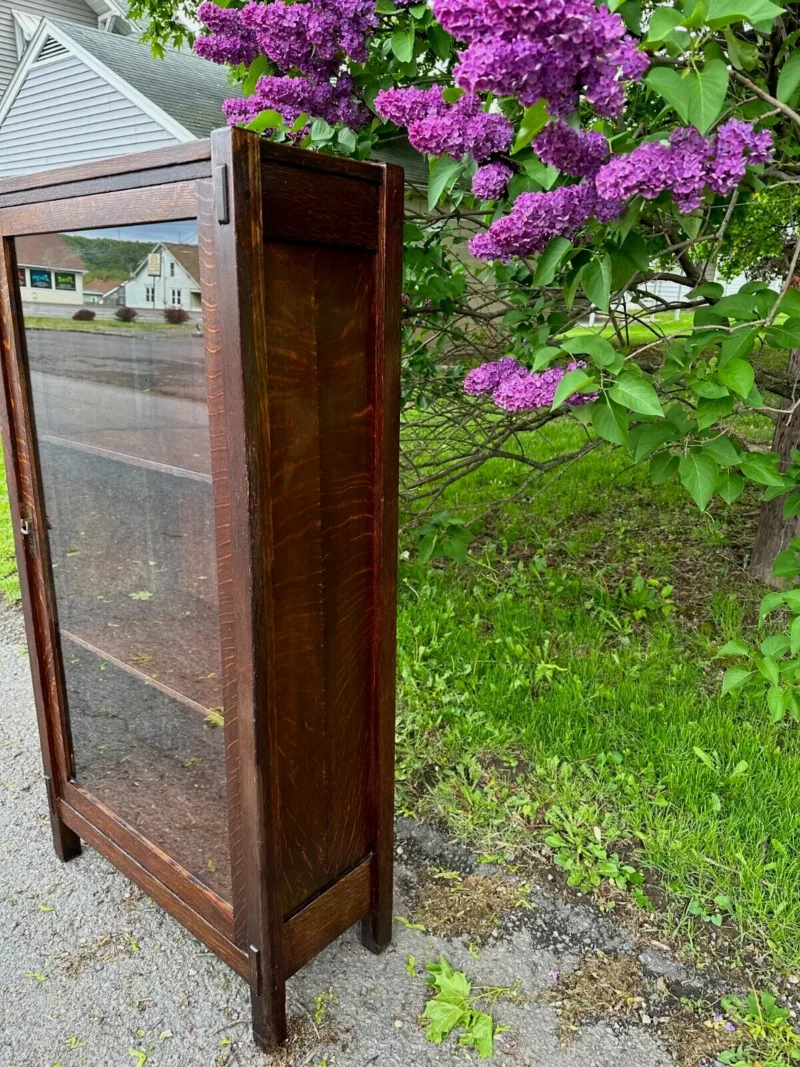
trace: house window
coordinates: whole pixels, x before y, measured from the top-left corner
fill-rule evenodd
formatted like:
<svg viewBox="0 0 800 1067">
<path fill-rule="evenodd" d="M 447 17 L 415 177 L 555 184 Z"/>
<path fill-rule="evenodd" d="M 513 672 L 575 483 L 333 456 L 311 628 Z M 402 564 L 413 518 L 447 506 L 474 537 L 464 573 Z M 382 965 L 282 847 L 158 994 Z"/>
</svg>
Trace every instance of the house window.
<svg viewBox="0 0 800 1067">
<path fill-rule="evenodd" d="M 146 286 L 146 302 L 151 303 L 155 303 L 155 286 Z"/>
<path fill-rule="evenodd" d="M 55 289 L 60 290 L 76 291 L 76 274 L 68 272 L 55 272 Z"/>
<path fill-rule="evenodd" d="M 21 287 L 27 287 L 26 273 L 26 269 L 23 267 L 18 267 L 18 282 Z"/>
<path fill-rule="evenodd" d="M 175 275 L 175 264 L 174 262 L 170 262 L 170 277 L 174 277 Z"/>
<path fill-rule="evenodd" d="M 47 289 L 52 289 L 52 278 L 51 271 L 37 268 L 30 268 L 30 284 L 32 288 Z"/>
<path fill-rule="evenodd" d="M 182 302 L 182 297 L 180 289 L 172 289 L 172 302 L 173 306 L 180 306 Z"/>
</svg>

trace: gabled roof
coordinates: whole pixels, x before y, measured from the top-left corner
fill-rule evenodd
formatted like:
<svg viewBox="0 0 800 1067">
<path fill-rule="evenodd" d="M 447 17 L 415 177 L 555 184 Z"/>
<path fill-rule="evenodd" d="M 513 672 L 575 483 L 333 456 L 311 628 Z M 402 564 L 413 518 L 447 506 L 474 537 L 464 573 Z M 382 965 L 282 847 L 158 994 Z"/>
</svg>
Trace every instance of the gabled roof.
<svg viewBox="0 0 800 1067">
<path fill-rule="evenodd" d="M 206 137 L 215 129 L 225 125 L 225 118 L 221 109 L 223 101 L 238 94 L 236 88 L 229 84 L 224 68 L 189 53 L 168 49 L 163 60 L 155 59 L 149 49 L 135 34 L 126 36 L 92 29 L 59 19 L 42 19 L 40 26 L 0 103 L 0 124 L 23 85 L 28 72 L 49 40 L 56 40 L 161 125 L 179 141 L 183 142 Z"/>
<path fill-rule="evenodd" d="M 88 283 L 84 282 L 84 292 L 91 293 L 98 293 L 105 295 L 117 289 L 124 283 L 117 280 L 113 280 L 105 278 L 97 278 Z"/>
<path fill-rule="evenodd" d="M 169 243 L 164 243 L 163 247 L 168 251 L 190 276 L 193 280 L 199 283 L 200 276 L 199 245 L 193 245 Z"/>
<path fill-rule="evenodd" d="M 80 272 L 86 272 L 87 268 L 82 258 L 68 243 L 61 234 L 54 233 L 19 237 L 15 241 L 17 259 L 19 266 L 39 267 Z"/>
</svg>

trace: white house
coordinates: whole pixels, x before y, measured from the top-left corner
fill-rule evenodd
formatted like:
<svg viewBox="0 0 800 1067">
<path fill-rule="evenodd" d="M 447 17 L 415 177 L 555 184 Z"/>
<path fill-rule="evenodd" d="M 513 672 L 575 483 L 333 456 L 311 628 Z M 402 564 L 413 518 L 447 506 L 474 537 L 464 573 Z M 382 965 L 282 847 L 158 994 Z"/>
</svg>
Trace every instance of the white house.
<svg viewBox="0 0 800 1067">
<path fill-rule="evenodd" d="M 21 300 L 26 304 L 39 304 L 80 305 L 84 303 L 83 280 L 87 270 L 81 256 L 72 249 L 66 240 L 59 234 L 46 234 L 17 238 L 16 245 Z"/>
<path fill-rule="evenodd" d="M 134 31 L 125 34 L 56 18 L 39 18 L 23 56 L 0 99 L 0 177 L 56 168 L 201 139 L 226 122 L 220 105 L 236 92 L 224 68 L 186 52 L 167 50 L 164 60 L 156 60 Z M 28 1 L 28 8 L 63 8 L 66 0 L 52 0 L 42 5 Z"/>
<path fill-rule="evenodd" d="M 162 243 L 156 245 L 124 285 L 124 302 L 127 306 L 138 309 L 164 310 L 169 307 L 181 308 L 188 312 L 201 311 L 201 288 L 199 278 L 199 249 L 197 245 Z"/>
</svg>

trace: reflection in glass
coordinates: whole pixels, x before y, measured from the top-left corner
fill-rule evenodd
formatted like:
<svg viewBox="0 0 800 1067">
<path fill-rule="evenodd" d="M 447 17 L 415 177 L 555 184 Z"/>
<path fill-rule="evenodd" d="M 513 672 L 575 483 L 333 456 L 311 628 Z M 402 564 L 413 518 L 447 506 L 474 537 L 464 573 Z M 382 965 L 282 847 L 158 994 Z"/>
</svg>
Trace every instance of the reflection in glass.
<svg viewBox="0 0 800 1067">
<path fill-rule="evenodd" d="M 17 239 L 22 299 L 77 781 L 103 803 L 221 895 L 230 898 L 230 885 L 213 499 L 205 383 L 196 224 L 182 223 Z M 186 321 L 167 323 L 164 309 L 181 306 Z M 91 302 L 94 321 L 74 321 L 84 302 Z M 130 324 L 115 317 L 121 303 L 137 312 Z"/>
</svg>

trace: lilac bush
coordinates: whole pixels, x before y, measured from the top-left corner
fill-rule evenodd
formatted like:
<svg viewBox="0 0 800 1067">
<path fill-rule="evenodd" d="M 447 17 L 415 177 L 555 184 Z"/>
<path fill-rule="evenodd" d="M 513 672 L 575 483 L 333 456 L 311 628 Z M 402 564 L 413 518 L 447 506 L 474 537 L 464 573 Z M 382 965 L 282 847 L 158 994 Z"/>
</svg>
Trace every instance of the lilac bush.
<svg viewBox="0 0 800 1067">
<path fill-rule="evenodd" d="M 183 0 L 132 0 L 135 11 L 153 18 L 148 34 L 157 45 L 186 35 L 183 13 L 195 10 L 203 30 L 193 44 L 199 55 L 229 66 L 243 90 L 226 104 L 227 118 L 284 142 L 364 160 L 409 145 L 428 159 L 429 181 L 409 202 L 406 234 L 403 401 L 416 407 L 414 434 L 425 460 L 406 463 L 409 495 L 431 505 L 453 480 L 498 454 L 531 466 L 522 440 L 556 417 L 583 425 L 580 455 L 599 447 L 626 449 L 635 464 L 650 463 L 655 481 L 677 480 L 701 509 L 734 504 L 748 482 L 783 500 L 786 519 L 800 515 L 800 466 L 791 453 L 753 452 L 734 429 L 741 413 L 756 410 L 787 426 L 779 402 L 793 415 L 800 383 L 773 355 L 769 375 L 755 357 L 763 347 L 785 354 L 800 347 L 800 243 L 793 211 L 770 211 L 767 240 L 743 241 L 753 207 L 800 185 L 800 19 L 797 6 L 766 0 L 596 3 L 592 0 L 283 0 L 188 4 Z M 800 672 L 793 667 L 800 637 L 775 650 L 775 667 L 760 653 L 728 685 L 766 685 L 773 716 L 800 715 Z M 734 261 L 751 276 L 728 295 L 717 275 Z M 655 311 L 684 316 L 668 342 Z M 649 332 L 647 341 L 632 343 L 631 323 Z M 568 397 L 558 388 L 567 373 L 576 389 Z M 800 577 L 784 560 L 785 577 Z"/>
</svg>

